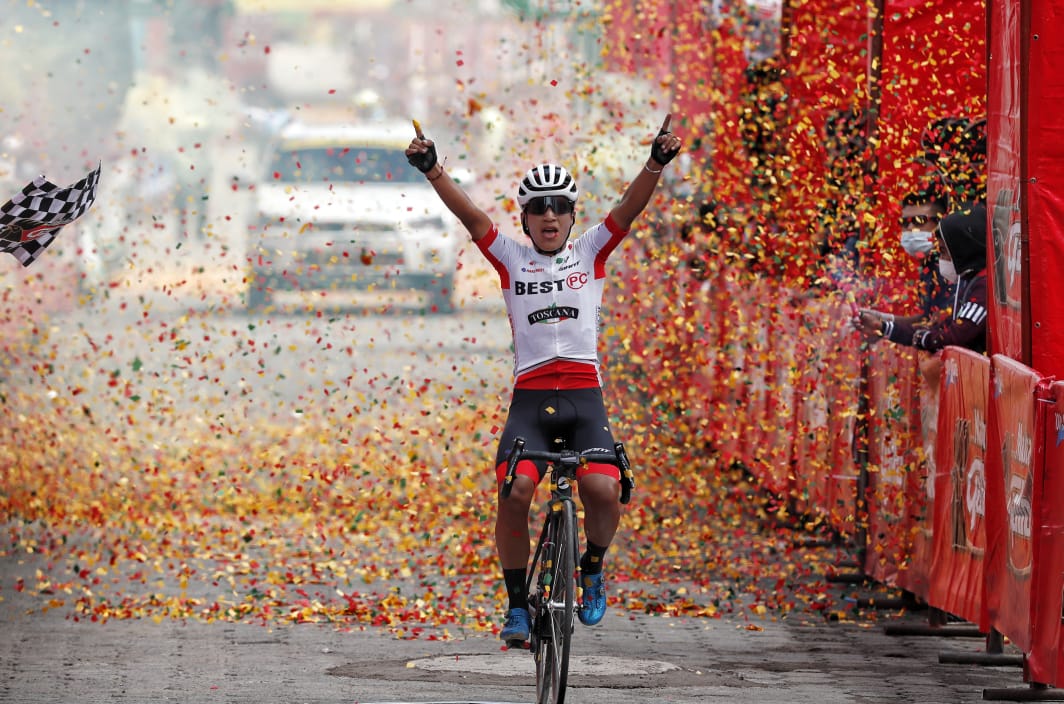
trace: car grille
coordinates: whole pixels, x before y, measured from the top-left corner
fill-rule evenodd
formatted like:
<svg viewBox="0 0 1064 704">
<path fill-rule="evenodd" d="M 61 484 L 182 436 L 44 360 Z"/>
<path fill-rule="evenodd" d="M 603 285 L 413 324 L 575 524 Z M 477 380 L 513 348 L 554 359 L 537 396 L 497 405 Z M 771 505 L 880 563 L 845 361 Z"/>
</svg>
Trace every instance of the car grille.
<svg viewBox="0 0 1064 704">
<path fill-rule="evenodd" d="M 301 259 L 304 264 L 326 267 L 333 266 L 402 266 L 405 262 L 401 251 L 378 252 L 368 248 L 364 250 L 355 246 L 350 248 L 341 246 L 329 249 L 305 251 L 301 255 Z"/>
<path fill-rule="evenodd" d="M 361 223 L 354 225 L 348 222 L 316 222 L 304 226 L 309 231 L 321 233 L 324 232 L 348 232 L 357 235 L 358 233 L 371 234 L 395 234 L 396 228 L 393 224 L 387 223 Z"/>
</svg>

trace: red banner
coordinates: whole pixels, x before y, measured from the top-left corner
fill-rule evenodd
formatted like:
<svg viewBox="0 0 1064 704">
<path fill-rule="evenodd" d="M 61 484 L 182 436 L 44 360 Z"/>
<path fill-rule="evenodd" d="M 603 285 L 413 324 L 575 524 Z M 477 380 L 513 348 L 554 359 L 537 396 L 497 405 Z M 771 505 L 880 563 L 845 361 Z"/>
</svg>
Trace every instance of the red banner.
<svg viewBox="0 0 1064 704">
<path fill-rule="evenodd" d="M 1036 482 L 1035 500 L 1033 508 L 1037 530 L 1035 536 L 1035 571 L 1032 598 L 1032 640 L 1027 663 L 1030 680 L 1057 687 L 1064 686 L 1064 565 L 1064 513 L 1060 510 L 1064 503 L 1064 382 L 1055 382 L 1048 389 L 1049 404 L 1038 404 L 1042 414 L 1040 444 L 1044 449 L 1039 467 L 1040 481 Z"/>
<path fill-rule="evenodd" d="M 991 625 L 1025 652 L 1030 649 L 1030 606 L 1033 559 L 1032 506 L 1035 477 L 1033 469 L 1036 393 L 1041 377 L 1037 372 L 1005 356 L 994 355 L 991 365 L 992 396 L 989 413 L 986 465 L 987 482 L 986 499 L 987 551 L 985 563 L 987 606 Z"/>
<path fill-rule="evenodd" d="M 984 595 L 984 555 L 986 548 L 985 503 L 986 481 L 985 464 L 987 419 L 987 398 L 990 370 L 990 359 L 962 348 L 948 347 L 942 353 L 943 364 L 935 460 L 934 542 L 929 603 L 974 623 L 984 630 L 989 628 Z"/>
<path fill-rule="evenodd" d="M 1027 228 L 1029 232 L 1029 284 L 1031 357 L 1028 364 L 1047 376 L 1064 377 L 1064 277 L 1060 276 L 1064 268 L 1064 130 L 1061 126 L 1060 111 L 1064 101 L 1064 29 L 1064 0 L 1031 0 L 1020 5 L 1030 8 L 1029 26 L 1022 35 L 1027 45 L 1027 57 L 1026 146 L 1024 182 L 1027 189 Z"/>
<path fill-rule="evenodd" d="M 1021 123 L 1023 107 L 1021 98 L 1020 3 L 1012 2 L 990 3 L 990 42 L 994 60 L 989 66 L 988 121 L 988 209 L 991 223 L 988 247 L 989 302 L 990 306 L 989 326 L 993 333 L 990 337 L 991 352 L 1002 354 L 1021 361 L 1025 360 L 1023 337 L 1023 306 L 1024 302 L 1021 206 Z"/>
</svg>

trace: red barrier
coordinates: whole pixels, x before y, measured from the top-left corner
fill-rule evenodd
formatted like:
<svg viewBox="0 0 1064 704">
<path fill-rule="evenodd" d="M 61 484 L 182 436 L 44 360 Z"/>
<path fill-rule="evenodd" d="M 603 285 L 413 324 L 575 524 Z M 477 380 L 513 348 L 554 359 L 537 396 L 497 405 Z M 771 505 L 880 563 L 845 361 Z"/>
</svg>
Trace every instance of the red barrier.
<svg viewBox="0 0 1064 704">
<path fill-rule="evenodd" d="M 760 280 L 753 280 L 747 289 L 749 296 L 744 307 L 744 322 L 746 342 L 743 348 L 741 383 L 745 390 L 745 403 L 739 408 L 736 419 L 742 428 L 740 444 L 738 450 L 740 461 L 764 480 L 769 481 L 775 474 L 767 470 L 756 457 L 760 456 L 761 445 L 769 440 L 771 428 L 767 412 L 768 401 L 771 392 L 770 383 L 773 349 L 777 341 L 772 338 L 770 317 L 763 302 L 768 290 L 766 283 Z"/>
<path fill-rule="evenodd" d="M 694 445 L 702 449 L 709 447 L 716 448 L 722 429 L 719 419 L 722 414 L 717 389 L 717 360 L 722 334 L 723 316 L 719 311 L 718 279 L 723 278 L 715 276 L 699 286 L 687 323 L 691 331 L 687 363 L 687 369 L 677 379 L 675 385 L 678 393 L 682 395 L 681 402 L 684 414 L 683 422 Z"/>
<path fill-rule="evenodd" d="M 729 459 L 742 462 L 749 472 L 759 479 L 763 487 L 777 496 L 788 496 L 792 483 L 790 475 L 794 428 L 793 387 L 787 378 L 792 356 L 785 351 L 776 350 L 780 339 L 792 339 L 798 330 L 793 313 L 787 306 L 781 306 L 768 282 L 753 279 L 743 285 L 742 298 L 731 296 L 732 304 L 740 303 L 732 332 L 741 334 L 744 341 L 731 340 L 732 364 L 737 364 L 730 393 L 737 402 L 730 410 L 731 421 L 739 430 L 737 441 L 728 445 Z"/>
<path fill-rule="evenodd" d="M 860 369 L 858 341 L 848 324 L 849 310 L 831 300 L 809 300 L 804 304 L 796 347 L 796 358 L 802 361 L 797 370 L 795 463 L 794 467 L 796 508 L 803 512 L 823 516 L 832 528 L 843 533 L 852 533 L 855 527 L 855 512 L 858 471 L 852 455 L 852 432 L 856 416 Z"/>
<path fill-rule="evenodd" d="M 987 400 L 990 366 L 989 358 L 965 349 L 949 347 L 942 352 L 943 363 L 935 460 L 934 539 L 929 604 L 977 624 L 983 631 L 989 628 L 984 593 L 984 556 L 986 545 L 985 509 L 985 469 Z"/>
<path fill-rule="evenodd" d="M 746 405 L 747 389 L 742 372 L 749 343 L 747 326 L 750 317 L 751 297 L 749 290 L 738 281 L 735 273 L 724 268 L 716 280 L 714 315 L 718 317 L 716 354 L 712 362 L 711 397 L 713 405 L 711 414 L 715 445 L 720 459 L 725 466 L 742 461 L 742 429 L 741 414 Z"/>
<path fill-rule="evenodd" d="M 918 394 L 918 378 L 915 349 L 880 342 L 872 346 L 868 353 L 869 440 L 868 445 L 868 540 L 873 549 L 866 550 L 864 573 L 881 583 L 894 584 L 906 566 L 911 545 L 912 519 L 909 508 L 911 484 L 908 476 L 922 470 Z"/>
<path fill-rule="evenodd" d="M 987 481 L 986 502 L 987 549 L 985 565 L 987 605 L 991 625 L 1026 653 L 1031 643 L 1030 618 L 1033 559 L 1032 504 L 1037 480 L 1033 463 L 1036 432 L 1036 395 L 1042 376 L 1028 367 L 1003 355 L 994 355 L 991 364 L 992 395 L 988 422 Z"/>
<path fill-rule="evenodd" d="M 1032 597 L 1031 627 L 1031 646 L 1027 662 L 1030 680 L 1058 687 L 1064 686 L 1064 514 L 1060 511 L 1064 503 L 1064 382 L 1055 382 L 1047 390 L 1048 403 L 1039 403 L 1039 411 L 1041 416 L 1039 440 L 1044 452 L 1036 465 L 1041 481 L 1036 483 L 1033 508 L 1036 528 L 1034 561 L 1035 569 Z"/>
<path fill-rule="evenodd" d="M 795 443 L 794 474 L 795 487 L 793 498 L 796 512 L 814 515 L 825 515 L 829 503 L 827 477 L 829 470 L 828 445 L 828 403 L 824 388 L 817 383 L 823 378 L 827 365 L 816 342 L 819 331 L 809 330 L 818 317 L 807 309 L 802 311 L 801 323 L 795 343 L 799 358 L 805 361 L 797 370 L 795 401 L 796 436 Z"/>
<path fill-rule="evenodd" d="M 761 343 L 749 346 L 747 354 L 748 364 L 757 370 L 756 377 L 752 380 L 748 410 L 748 427 L 744 452 L 744 461 L 753 473 L 760 478 L 766 487 L 778 496 L 788 496 L 793 488 L 792 467 L 796 421 L 794 410 L 795 398 L 795 385 L 791 378 L 792 372 L 800 363 L 794 345 L 779 343 L 797 339 L 799 317 L 792 302 L 781 304 L 766 285 L 758 289 L 758 314 Z"/>
<path fill-rule="evenodd" d="M 917 397 L 914 412 L 918 421 L 919 435 L 914 448 L 916 464 L 906 476 L 906 501 L 908 509 L 910 528 L 910 545 L 908 559 L 904 569 L 899 572 L 897 585 L 924 600 L 929 600 L 934 533 L 935 446 L 937 439 L 937 429 L 939 394 L 939 386 L 928 383 L 922 374 L 916 373 Z"/>
</svg>

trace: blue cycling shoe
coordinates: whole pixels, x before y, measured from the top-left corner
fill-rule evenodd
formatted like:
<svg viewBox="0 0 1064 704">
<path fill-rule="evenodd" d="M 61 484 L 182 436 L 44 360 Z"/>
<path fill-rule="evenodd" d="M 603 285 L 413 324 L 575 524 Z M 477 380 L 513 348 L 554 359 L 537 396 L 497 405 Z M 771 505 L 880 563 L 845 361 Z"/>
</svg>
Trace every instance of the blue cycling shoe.
<svg viewBox="0 0 1064 704">
<path fill-rule="evenodd" d="M 579 620 L 586 626 L 592 626 L 598 624 L 602 619 L 606 611 L 607 605 L 605 589 L 605 580 L 602 573 L 588 575 L 583 575 L 581 580 L 582 590 L 581 606 L 578 613 Z"/>
<path fill-rule="evenodd" d="M 523 608 L 513 608 L 507 611 L 505 624 L 500 632 L 500 639 L 513 646 L 522 645 L 529 639 L 530 633 L 530 615 L 528 610 Z"/>
</svg>

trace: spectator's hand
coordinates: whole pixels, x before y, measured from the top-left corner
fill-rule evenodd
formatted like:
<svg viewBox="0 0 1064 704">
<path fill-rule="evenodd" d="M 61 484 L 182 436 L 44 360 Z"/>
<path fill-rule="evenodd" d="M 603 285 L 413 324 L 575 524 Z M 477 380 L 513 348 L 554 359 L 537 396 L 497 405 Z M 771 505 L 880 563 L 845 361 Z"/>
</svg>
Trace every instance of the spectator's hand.
<svg viewBox="0 0 1064 704">
<path fill-rule="evenodd" d="M 404 152 L 409 163 L 423 173 L 427 174 L 438 162 L 437 153 L 433 142 L 425 138 L 419 123 L 414 119 L 413 124 L 416 133 L 408 148 Z"/>
<path fill-rule="evenodd" d="M 671 122 L 671 113 L 666 115 L 658 134 L 652 143 L 651 153 L 651 157 L 655 162 L 663 167 L 669 163 L 679 152 L 683 142 L 675 135 L 669 131 L 669 126 Z"/>
<path fill-rule="evenodd" d="M 869 337 L 881 337 L 884 333 L 884 323 L 888 320 L 892 320 L 893 316 L 890 314 L 867 309 L 861 309 L 851 320 L 853 327 L 858 331 Z"/>
<path fill-rule="evenodd" d="M 927 356 L 920 359 L 920 369 L 923 376 L 931 389 L 937 392 L 939 388 L 941 373 L 943 365 L 941 351 Z"/>
</svg>

